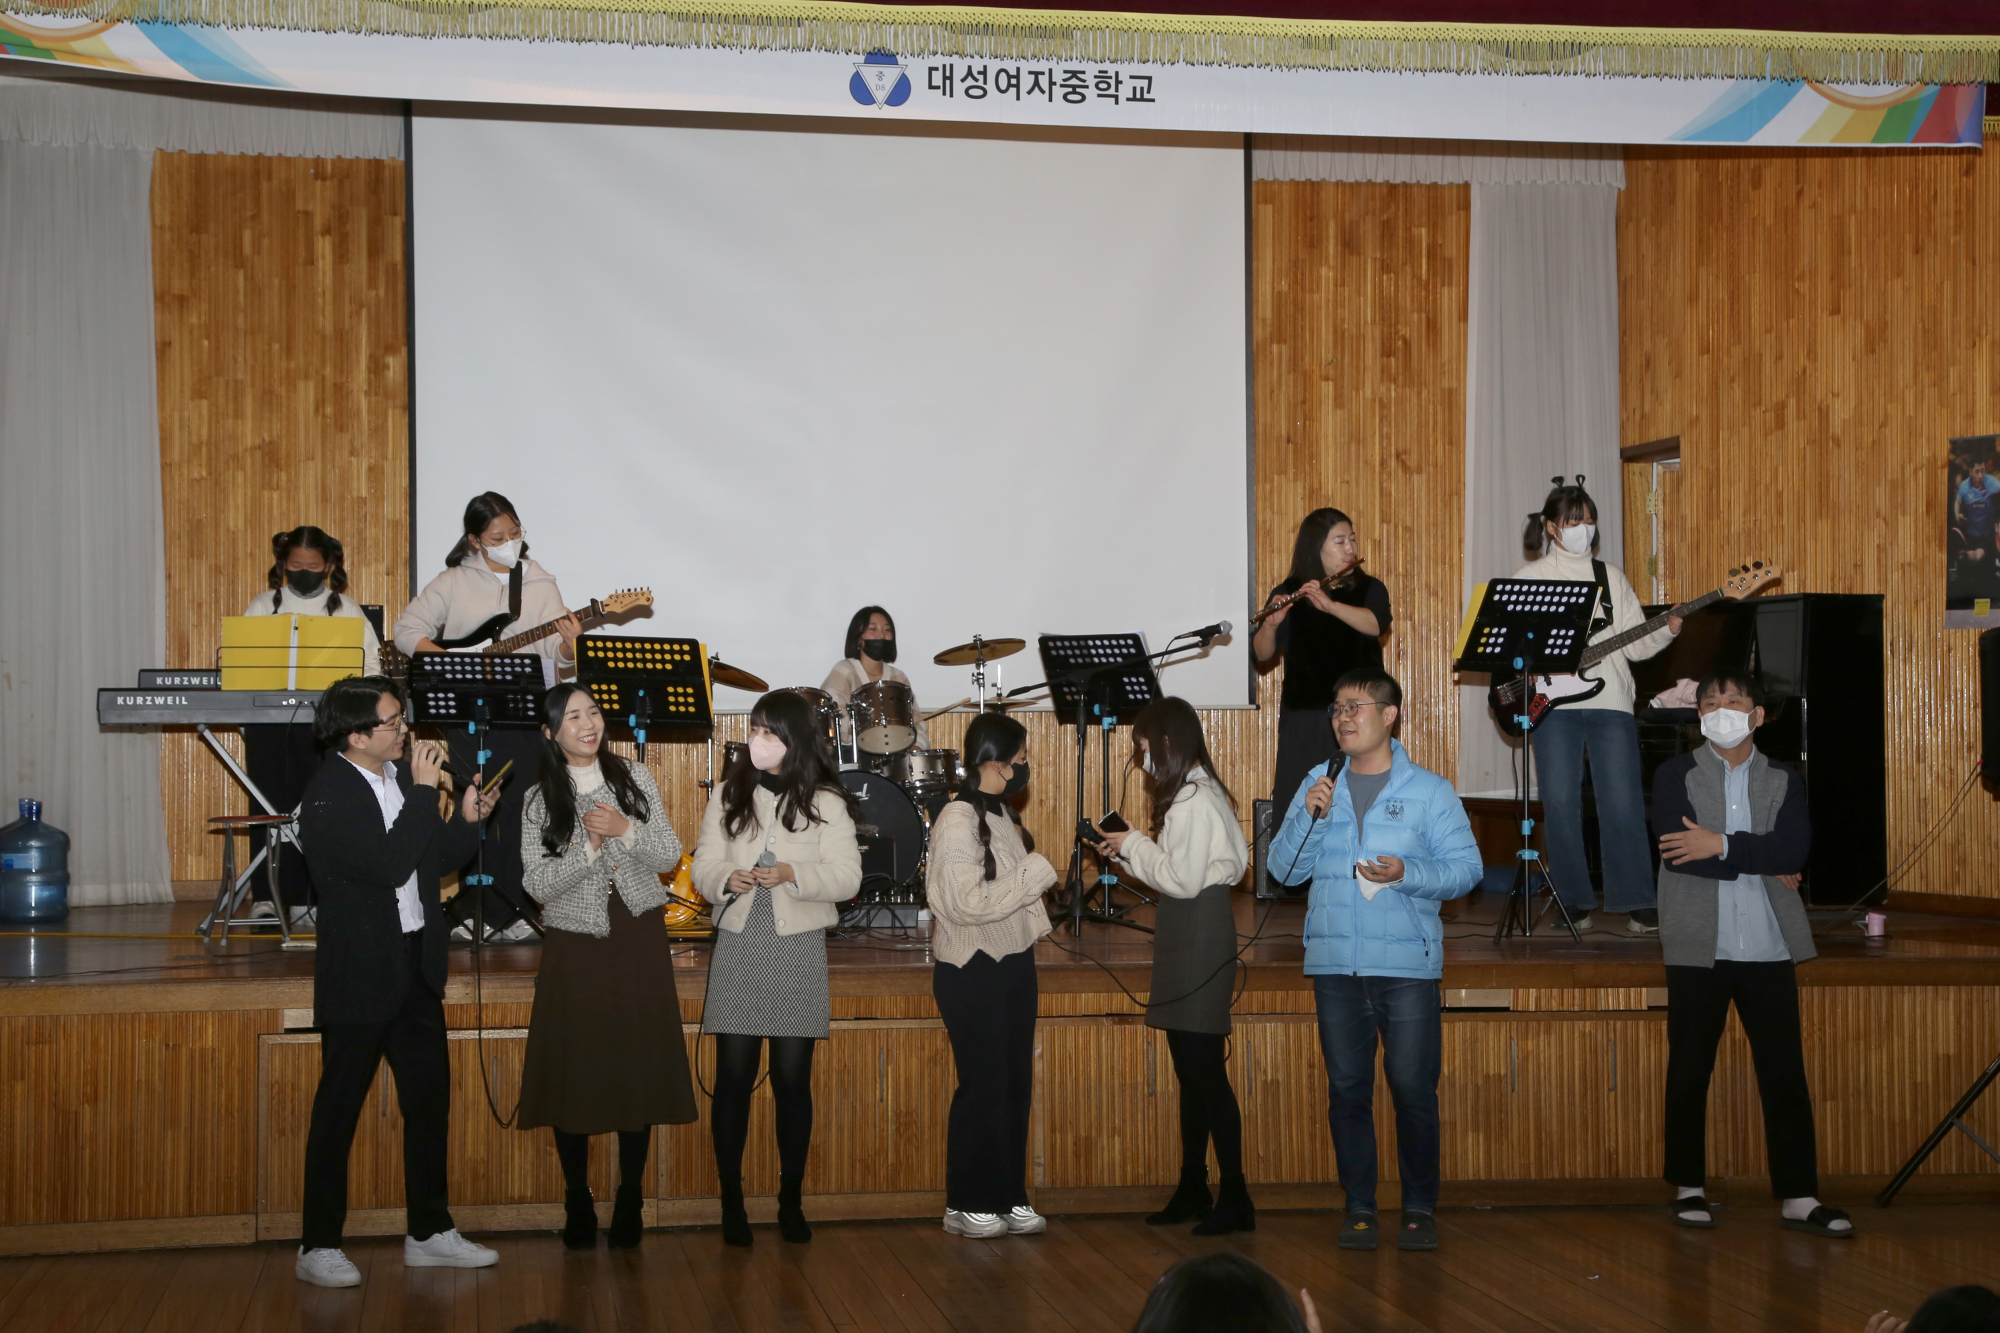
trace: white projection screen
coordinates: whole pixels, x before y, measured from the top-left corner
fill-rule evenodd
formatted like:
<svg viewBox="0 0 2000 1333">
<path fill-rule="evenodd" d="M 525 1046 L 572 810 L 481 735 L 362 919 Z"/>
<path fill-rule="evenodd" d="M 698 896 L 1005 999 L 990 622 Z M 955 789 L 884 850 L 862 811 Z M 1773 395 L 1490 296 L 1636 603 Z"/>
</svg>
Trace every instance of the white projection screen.
<svg viewBox="0 0 2000 1333">
<path fill-rule="evenodd" d="M 1002 664 L 1008 688 L 1043 678 L 1032 646 L 1038 634 L 1142 631 L 1155 651 L 1176 634 L 1230 619 L 1234 640 L 1162 671 L 1163 688 L 1206 708 L 1250 703 L 1245 168 L 1239 137 L 1078 135 L 446 106 L 417 109 L 411 137 L 416 584 L 436 575 L 470 495 L 493 488 L 516 503 L 534 556 L 556 576 L 569 606 L 633 584 L 654 589 L 653 612 L 612 633 L 700 638 L 725 660 L 781 686 L 822 682 L 856 608 L 881 603 L 898 621 L 899 659 L 926 708 L 970 694 L 968 669 L 933 666 L 932 653 L 973 636 L 1027 638 L 1030 650 Z M 746 710 L 753 696 L 718 688 L 717 709 Z"/>
</svg>

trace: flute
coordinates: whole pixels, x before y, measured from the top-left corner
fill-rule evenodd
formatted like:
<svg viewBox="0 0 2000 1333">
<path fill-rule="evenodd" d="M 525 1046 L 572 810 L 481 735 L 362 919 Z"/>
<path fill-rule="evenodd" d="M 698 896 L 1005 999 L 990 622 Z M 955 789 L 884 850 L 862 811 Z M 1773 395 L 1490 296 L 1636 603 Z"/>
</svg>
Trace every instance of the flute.
<svg viewBox="0 0 2000 1333">
<path fill-rule="evenodd" d="M 1272 600 L 1264 609 L 1253 615 L 1251 623 L 1253 630 L 1261 626 L 1266 619 L 1306 598 L 1311 588 L 1318 586 L 1328 591 L 1351 586 L 1356 580 L 1360 572 L 1359 560 L 1339 573 L 1310 581 L 1293 593 Z"/>
</svg>

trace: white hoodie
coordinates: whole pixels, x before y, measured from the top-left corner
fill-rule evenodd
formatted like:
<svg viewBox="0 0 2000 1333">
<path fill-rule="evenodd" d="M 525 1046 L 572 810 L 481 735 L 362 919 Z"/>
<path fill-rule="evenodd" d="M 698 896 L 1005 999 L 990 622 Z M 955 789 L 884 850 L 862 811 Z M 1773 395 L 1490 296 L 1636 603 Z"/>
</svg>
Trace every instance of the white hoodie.
<svg viewBox="0 0 2000 1333">
<path fill-rule="evenodd" d="M 1566 704 L 1571 708 L 1617 709 L 1629 713 L 1635 709 L 1634 687 L 1628 662 L 1645 660 L 1657 654 L 1672 640 L 1671 632 L 1664 627 L 1609 657 L 1584 673 L 1588 678 L 1605 680 L 1605 688 L 1593 698 Z M 1591 555 L 1573 556 L 1551 541 L 1540 558 L 1526 564 L 1513 574 L 1514 579 L 1595 582 Z M 1607 562 L 1607 579 L 1615 613 L 1611 625 L 1592 637 L 1593 644 L 1637 626 L 1644 621 L 1640 600 L 1620 568 Z"/>
</svg>

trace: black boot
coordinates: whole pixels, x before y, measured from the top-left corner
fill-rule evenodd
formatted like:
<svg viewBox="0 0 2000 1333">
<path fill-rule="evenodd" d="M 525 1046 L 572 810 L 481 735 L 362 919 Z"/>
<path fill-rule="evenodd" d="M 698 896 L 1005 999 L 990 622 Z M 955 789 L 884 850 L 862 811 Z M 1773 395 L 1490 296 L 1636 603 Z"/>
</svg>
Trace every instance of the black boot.
<svg viewBox="0 0 2000 1333">
<path fill-rule="evenodd" d="M 595 1247 L 598 1226 L 592 1193 L 586 1189 L 565 1192 L 566 1223 L 562 1235 L 565 1248 L 573 1250 L 587 1250 Z"/>
<path fill-rule="evenodd" d="M 1247 1190 L 1246 1178 L 1240 1174 L 1222 1176 L 1214 1209 L 1207 1219 L 1192 1229 L 1192 1234 L 1208 1236 L 1255 1230 L 1255 1210 Z"/>
<path fill-rule="evenodd" d="M 643 1202 L 641 1186 L 621 1183 L 615 1197 L 614 1213 L 607 1237 L 609 1247 L 615 1249 L 635 1248 L 639 1245 L 643 1229 Z"/>
<path fill-rule="evenodd" d="M 749 1247 L 753 1242 L 753 1236 L 745 1209 L 741 1176 L 733 1178 L 724 1178 L 721 1183 L 722 1236 L 727 1245 Z"/>
<path fill-rule="evenodd" d="M 809 1242 L 812 1238 L 812 1231 L 802 1210 L 802 1174 L 781 1174 L 778 1198 L 778 1223 L 783 1240 L 795 1243 Z"/>
<path fill-rule="evenodd" d="M 1145 1223 L 1156 1226 L 1181 1224 L 1192 1219 L 1207 1220 L 1211 1213 L 1212 1203 L 1207 1181 L 1206 1170 L 1204 1166 L 1201 1170 L 1182 1170 L 1176 1191 L 1162 1210 L 1146 1217 Z"/>
</svg>

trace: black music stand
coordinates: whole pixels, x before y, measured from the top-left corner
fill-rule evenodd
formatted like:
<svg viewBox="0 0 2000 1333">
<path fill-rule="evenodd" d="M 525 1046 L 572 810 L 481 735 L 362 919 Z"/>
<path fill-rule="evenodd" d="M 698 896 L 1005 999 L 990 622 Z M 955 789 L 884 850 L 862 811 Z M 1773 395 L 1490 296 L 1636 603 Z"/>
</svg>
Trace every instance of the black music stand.
<svg viewBox="0 0 2000 1333">
<path fill-rule="evenodd" d="M 519 730 L 542 726 L 541 701 L 545 691 L 542 657 L 534 654 L 490 655 L 479 653 L 421 652 L 411 655 L 406 684 L 408 721 L 413 725 L 461 726 L 474 737 L 476 770 L 472 781 L 483 789 L 490 753 L 484 736 L 493 726 Z M 492 887 L 493 877 L 484 871 L 484 852 L 489 828 L 482 822 L 475 874 L 461 877 L 461 883 L 482 887 Z M 475 953 L 484 947 L 484 892 L 474 901 L 473 942 Z M 529 903 L 513 903 L 540 935 L 540 919 Z"/>
<path fill-rule="evenodd" d="M 622 719 L 634 734 L 639 762 L 644 763 L 648 734 L 656 725 L 706 728 L 712 725 L 712 692 L 704 646 L 696 639 L 611 636 L 590 634 L 576 638 L 576 682 L 588 689 L 608 718 Z"/>
<path fill-rule="evenodd" d="M 1083 859 L 1088 846 L 1080 828 L 1085 795 L 1087 738 L 1091 718 L 1096 717 L 1107 749 L 1102 770 L 1102 809 L 1109 809 L 1110 735 L 1122 716 L 1127 722 L 1141 709 L 1161 696 L 1152 661 L 1178 650 L 1172 646 L 1158 654 L 1149 654 L 1142 634 L 1040 635 L 1038 649 L 1048 680 L 1009 692 L 1009 697 L 1047 686 L 1058 716 L 1072 715 L 1077 727 L 1076 808 L 1080 825 L 1074 836 L 1061 914 L 1067 914 L 1072 935 L 1080 935 L 1084 920 L 1101 921 L 1151 933 L 1152 928 L 1127 919 L 1127 914 L 1151 898 L 1125 887 L 1139 902 L 1117 906 L 1113 894 L 1122 887 L 1112 860 L 1097 853 L 1098 877 L 1092 886 L 1084 885 Z"/>
<path fill-rule="evenodd" d="M 1599 587 L 1588 581 L 1499 579 L 1478 586 L 1461 633 L 1455 672 L 1487 672 L 1496 677 L 1517 676 L 1522 684 L 1521 714 L 1515 719 L 1521 727 L 1523 760 L 1517 786 L 1521 807 L 1522 844 L 1506 910 L 1495 929 L 1495 943 L 1513 934 L 1517 920 L 1522 936 L 1532 938 L 1535 916 L 1532 907 L 1538 875 L 1575 943 L 1581 936 L 1539 852 L 1532 847 L 1534 824 L 1531 814 L 1533 723 L 1531 716 L 1532 680 L 1535 675 L 1575 672 L 1586 644 Z"/>
</svg>

